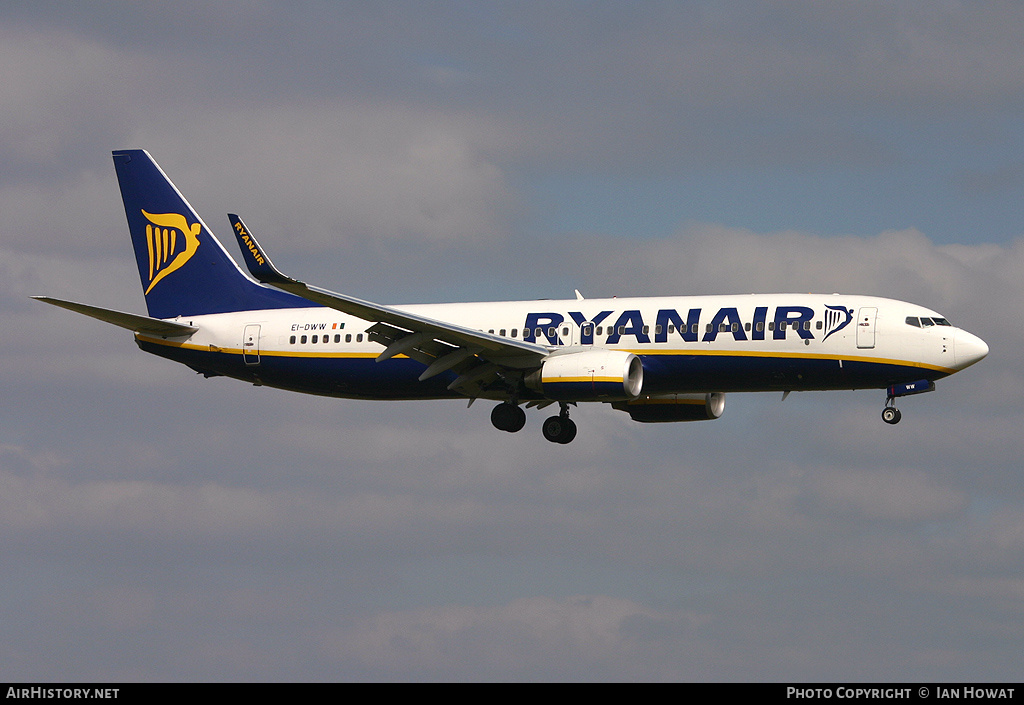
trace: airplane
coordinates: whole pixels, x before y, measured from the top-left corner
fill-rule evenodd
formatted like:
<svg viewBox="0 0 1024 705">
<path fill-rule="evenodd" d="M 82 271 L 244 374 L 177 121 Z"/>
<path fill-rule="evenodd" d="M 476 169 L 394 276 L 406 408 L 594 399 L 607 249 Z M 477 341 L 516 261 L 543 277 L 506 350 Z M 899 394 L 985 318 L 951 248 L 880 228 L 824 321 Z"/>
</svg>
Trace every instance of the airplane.
<svg viewBox="0 0 1024 705">
<path fill-rule="evenodd" d="M 494 428 L 515 433 L 525 426 L 528 408 L 558 405 L 559 413 L 542 422 L 543 437 L 559 445 L 571 442 L 578 432 L 568 408 L 583 402 L 602 402 L 642 423 L 708 421 L 722 416 L 726 393 L 795 391 L 885 389 L 884 422 L 900 422 L 896 398 L 935 390 L 935 381 L 975 364 L 989 353 L 986 343 L 931 309 L 889 298 L 834 294 L 768 294 L 586 299 L 576 290 L 574 299 L 386 306 L 307 285 L 280 272 L 239 216 L 228 215 L 248 273 L 240 268 L 151 156 L 145 150 L 118 150 L 113 157 L 148 311 L 145 316 L 44 296 L 33 298 L 131 330 L 141 350 L 184 364 L 207 377 L 223 376 L 308 394 L 377 400 L 452 399 L 497 401 L 490 418 Z"/>
</svg>

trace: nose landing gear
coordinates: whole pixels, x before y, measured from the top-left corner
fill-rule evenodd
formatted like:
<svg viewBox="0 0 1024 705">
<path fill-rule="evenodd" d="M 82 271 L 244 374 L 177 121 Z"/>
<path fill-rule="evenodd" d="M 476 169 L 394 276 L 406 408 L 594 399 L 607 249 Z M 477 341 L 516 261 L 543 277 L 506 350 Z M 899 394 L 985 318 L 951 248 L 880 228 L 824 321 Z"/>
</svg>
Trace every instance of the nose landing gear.
<svg viewBox="0 0 1024 705">
<path fill-rule="evenodd" d="M 882 412 L 882 420 L 888 424 L 894 425 L 900 422 L 902 416 L 900 411 L 895 407 L 893 398 L 889 397 Z"/>
<path fill-rule="evenodd" d="M 908 383 L 890 385 L 887 389 L 887 395 L 885 407 L 883 408 L 882 417 L 883 421 L 892 425 L 899 423 L 901 419 L 901 412 L 895 407 L 895 398 L 905 396 L 930 392 L 935 390 L 935 385 L 933 381 L 925 379 Z"/>
</svg>

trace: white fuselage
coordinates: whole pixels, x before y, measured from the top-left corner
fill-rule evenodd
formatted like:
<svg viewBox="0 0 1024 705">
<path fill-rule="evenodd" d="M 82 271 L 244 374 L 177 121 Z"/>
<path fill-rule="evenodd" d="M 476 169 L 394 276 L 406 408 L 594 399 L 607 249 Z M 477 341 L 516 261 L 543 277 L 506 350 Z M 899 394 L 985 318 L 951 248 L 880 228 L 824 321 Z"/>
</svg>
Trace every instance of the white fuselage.
<svg viewBox="0 0 1024 705">
<path fill-rule="evenodd" d="M 396 306 L 392 308 L 500 336 L 544 345 L 552 356 L 593 347 L 632 352 L 644 361 L 644 393 L 881 388 L 897 382 L 944 377 L 983 358 L 988 348 L 979 338 L 949 324 L 938 313 L 916 305 L 890 299 L 854 295 L 757 294 L 712 296 L 521 301 Z M 385 380 L 389 363 L 374 366 L 341 364 L 375 360 L 384 347 L 370 340 L 367 322 L 324 306 L 235 312 L 179 319 L 200 329 L 186 339 L 137 336 L 146 349 L 176 359 L 187 351 L 197 354 L 181 360 L 199 368 L 203 354 L 214 354 L 219 361 L 211 366 L 216 373 L 255 379 L 262 383 L 337 396 L 374 397 L 374 385 L 381 386 L 381 398 L 434 398 L 451 395 L 405 374 L 401 380 Z"/>
</svg>

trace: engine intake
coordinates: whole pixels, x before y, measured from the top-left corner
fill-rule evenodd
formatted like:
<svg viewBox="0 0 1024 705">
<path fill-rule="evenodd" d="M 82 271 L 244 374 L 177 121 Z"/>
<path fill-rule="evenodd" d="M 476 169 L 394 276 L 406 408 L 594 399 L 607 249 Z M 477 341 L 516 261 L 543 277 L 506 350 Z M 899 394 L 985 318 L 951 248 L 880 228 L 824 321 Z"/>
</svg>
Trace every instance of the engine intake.
<svg viewBox="0 0 1024 705">
<path fill-rule="evenodd" d="M 586 350 L 588 351 L 555 354 L 545 359 L 540 369 L 528 375 L 525 381 L 527 386 L 543 393 L 546 398 L 561 401 L 595 400 L 610 401 L 627 401 L 639 397 L 643 383 L 643 367 L 640 359 L 632 353 L 610 350 Z"/>
<path fill-rule="evenodd" d="M 631 401 L 613 403 L 613 408 L 628 412 L 634 421 L 645 423 L 682 422 L 718 419 L 724 411 L 725 401 L 725 393 L 698 394 L 646 395 Z"/>
</svg>

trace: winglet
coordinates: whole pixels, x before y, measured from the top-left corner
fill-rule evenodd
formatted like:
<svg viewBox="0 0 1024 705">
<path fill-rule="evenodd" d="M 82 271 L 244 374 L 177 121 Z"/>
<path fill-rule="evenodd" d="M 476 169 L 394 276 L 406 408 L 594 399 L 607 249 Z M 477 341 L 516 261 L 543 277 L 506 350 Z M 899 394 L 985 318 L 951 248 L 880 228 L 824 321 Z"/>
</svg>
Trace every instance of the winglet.
<svg viewBox="0 0 1024 705">
<path fill-rule="evenodd" d="M 249 271 L 258 281 L 269 284 L 298 283 L 278 271 L 249 230 L 238 216 L 234 214 L 228 214 L 232 229 L 242 252 L 242 257 Z"/>
</svg>

